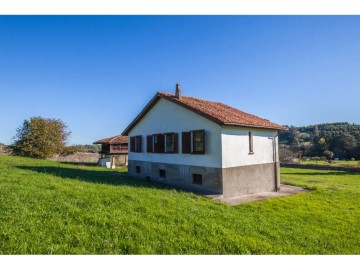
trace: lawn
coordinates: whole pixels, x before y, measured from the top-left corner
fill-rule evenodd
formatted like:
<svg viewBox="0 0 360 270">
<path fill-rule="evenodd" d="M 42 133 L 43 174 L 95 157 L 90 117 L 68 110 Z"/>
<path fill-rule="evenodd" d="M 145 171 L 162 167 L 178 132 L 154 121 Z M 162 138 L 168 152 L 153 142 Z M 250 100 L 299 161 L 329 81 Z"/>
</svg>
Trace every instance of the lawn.
<svg viewBox="0 0 360 270">
<path fill-rule="evenodd" d="M 313 160 L 304 160 L 300 162 L 300 164 L 309 165 L 322 165 L 340 167 L 359 168 L 360 168 L 360 161 L 341 160 L 337 161 L 332 160 L 332 162 L 330 163 L 328 163 L 322 160 L 317 160 L 319 161 Z"/>
<path fill-rule="evenodd" d="M 337 171 L 326 171 L 285 168 L 281 170 L 282 182 L 309 188 L 312 191 L 288 197 L 277 198 L 235 206 L 227 206 L 189 192 L 185 192 L 143 180 L 128 177 L 120 170 L 109 170 L 88 165 L 76 165 L 25 158 L 0 156 L 0 254 L 360 254 L 360 174 Z"/>
</svg>

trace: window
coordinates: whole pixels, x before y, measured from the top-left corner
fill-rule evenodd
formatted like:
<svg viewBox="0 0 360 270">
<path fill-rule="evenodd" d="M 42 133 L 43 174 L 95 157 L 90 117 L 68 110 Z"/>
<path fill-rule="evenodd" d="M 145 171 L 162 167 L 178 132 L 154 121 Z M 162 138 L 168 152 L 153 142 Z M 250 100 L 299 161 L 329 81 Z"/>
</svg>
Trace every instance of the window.
<svg viewBox="0 0 360 270">
<path fill-rule="evenodd" d="M 158 135 L 153 135 L 153 152 L 157 152 L 158 144 Z"/>
<path fill-rule="evenodd" d="M 192 132 L 193 146 L 193 151 L 191 151 L 195 154 L 204 154 L 205 152 L 205 132 L 204 130 L 200 130 L 198 131 L 194 131 Z"/>
<path fill-rule="evenodd" d="M 203 185 L 202 184 L 202 175 L 200 174 L 194 174 L 192 175 L 193 177 L 193 184 Z"/>
<path fill-rule="evenodd" d="M 205 130 L 196 130 L 194 131 L 186 132 L 182 132 L 182 153 L 187 154 L 185 153 L 198 154 L 205 154 Z"/>
<path fill-rule="evenodd" d="M 130 152 L 142 152 L 142 137 L 141 135 L 139 136 L 130 137 Z"/>
<path fill-rule="evenodd" d="M 159 176 L 162 178 L 166 178 L 166 170 L 160 169 L 159 172 Z"/>
<path fill-rule="evenodd" d="M 135 139 L 135 152 L 142 152 L 142 136 L 136 136 Z"/>
<path fill-rule="evenodd" d="M 150 135 L 146 136 L 147 148 L 146 152 L 151 153 L 178 153 L 178 134 L 173 132 L 171 133 Z"/>
<path fill-rule="evenodd" d="M 166 134 L 165 135 L 165 152 L 168 153 L 178 153 L 178 134 L 176 133 L 168 133 Z"/>
<path fill-rule="evenodd" d="M 254 154 L 253 149 L 253 135 L 251 131 L 249 131 L 249 154 Z"/>
<path fill-rule="evenodd" d="M 135 169 L 136 173 L 141 173 L 141 167 L 139 166 L 135 166 Z"/>
</svg>

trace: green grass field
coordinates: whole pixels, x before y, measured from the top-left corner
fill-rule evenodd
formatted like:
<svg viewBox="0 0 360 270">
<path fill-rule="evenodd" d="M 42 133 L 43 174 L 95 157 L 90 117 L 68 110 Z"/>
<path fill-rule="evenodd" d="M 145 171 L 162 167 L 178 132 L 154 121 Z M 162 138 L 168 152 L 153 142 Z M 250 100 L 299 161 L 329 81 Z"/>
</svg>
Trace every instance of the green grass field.
<svg viewBox="0 0 360 270">
<path fill-rule="evenodd" d="M 282 182 L 309 188 L 312 191 L 288 197 L 277 198 L 235 206 L 222 205 L 210 199 L 138 179 L 128 177 L 120 170 L 110 170 L 87 165 L 82 166 L 25 158 L 0 156 L 0 254 L 360 254 L 360 175 L 345 172 L 296 169 L 281 169 Z"/>
<path fill-rule="evenodd" d="M 309 165 L 322 165 L 340 167 L 359 168 L 360 168 L 360 161 L 349 161 L 351 160 L 345 161 L 347 160 L 332 161 L 331 163 L 327 163 L 327 162 L 321 160 L 317 161 L 313 160 L 308 160 L 304 161 L 301 161 L 300 164 Z"/>
</svg>

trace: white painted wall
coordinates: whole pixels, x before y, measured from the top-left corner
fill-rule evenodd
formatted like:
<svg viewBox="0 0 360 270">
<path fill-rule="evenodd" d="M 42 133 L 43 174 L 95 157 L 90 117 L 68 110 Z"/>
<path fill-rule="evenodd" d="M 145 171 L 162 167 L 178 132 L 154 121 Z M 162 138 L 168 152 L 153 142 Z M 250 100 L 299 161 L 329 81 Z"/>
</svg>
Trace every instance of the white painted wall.
<svg viewBox="0 0 360 270">
<path fill-rule="evenodd" d="M 176 104 L 161 98 L 154 106 L 128 134 L 129 138 L 132 136 L 142 135 L 142 153 L 129 152 L 129 160 L 134 160 L 155 162 L 173 164 L 179 164 L 210 167 L 221 168 L 222 164 L 221 155 L 221 127 L 201 116 Z M 146 136 L 159 133 L 167 133 L 170 132 L 177 132 L 179 135 L 179 154 L 168 154 L 146 153 Z M 200 155 L 182 154 L 181 132 L 190 131 L 200 129 L 205 129 L 205 148 L 206 150 L 205 155 Z"/>
<path fill-rule="evenodd" d="M 223 127 L 221 132 L 222 154 L 222 164 L 223 168 L 226 168 L 239 166 L 261 164 L 273 162 L 273 138 L 277 135 L 277 131 L 247 128 L 227 127 Z M 253 137 L 253 150 L 254 154 L 249 154 L 249 131 L 252 131 Z M 276 137 L 276 147 L 278 144 L 278 137 Z M 278 149 L 275 151 L 278 153 Z M 277 158 L 278 161 L 278 154 Z"/>
</svg>

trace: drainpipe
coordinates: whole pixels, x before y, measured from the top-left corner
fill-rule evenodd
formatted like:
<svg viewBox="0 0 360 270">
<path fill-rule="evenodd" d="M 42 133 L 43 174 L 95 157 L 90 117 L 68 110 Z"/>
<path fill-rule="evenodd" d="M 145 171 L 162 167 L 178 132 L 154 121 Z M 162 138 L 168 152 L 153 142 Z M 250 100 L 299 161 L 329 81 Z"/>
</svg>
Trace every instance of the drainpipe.
<svg viewBox="0 0 360 270">
<path fill-rule="evenodd" d="M 275 190 L 276 192 L 279 191 L 278 182 L 279 178 L 278 180 L 278 175 L 277 158 L 276 160 L 277 156 L 277 150 L 276 152 L 277 147 L 276 142 L 276 138 L 278 137 L 278 133 L 274 136 L 273 141 L 273 153 L 274 167 L 275 179 L 274 177 L 275 181 Z"/>
</svg>

